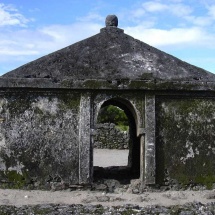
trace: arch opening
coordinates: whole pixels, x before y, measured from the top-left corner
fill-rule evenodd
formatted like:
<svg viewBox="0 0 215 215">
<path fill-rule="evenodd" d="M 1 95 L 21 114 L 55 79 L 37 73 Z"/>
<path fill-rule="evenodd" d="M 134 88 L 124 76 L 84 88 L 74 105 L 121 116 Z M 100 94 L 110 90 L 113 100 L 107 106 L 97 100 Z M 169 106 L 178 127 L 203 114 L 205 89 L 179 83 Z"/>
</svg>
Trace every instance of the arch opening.
<svg viewBox="0 0 215 215">
<path fill-rule="evenodd" d="M 111 99 L 104 102 L 100 109 L 97 119 L 97 136 L 94 142 L 93 155 L 93 177 L 94 181 L 101 179 L 114 179 L 124 181 L 129 181 L 140 177 L 140 140 L 137 136 L 136 116 L 135 112 L 132 108 L 131 104 L 127 101 L 122 100 L 118 99 Z M 107 136 L 102 137 L 100 135 L 99 137 L 101 128 L 104 124 L 111 127 L 107 132 L 106 130 Z M 103 138 L 104 141 L 99 141 L 107 144 L 98 146 L 98 142 L 96 142 L 99 138 Z M 124 138 L 121 137 L 123 133 L 127 136 L 126 142 L 120 141 Z M 113 132 L 114 129 L 119 132 Z M 115 142 L 109 142 L 115 140 Z"/>
</svg>

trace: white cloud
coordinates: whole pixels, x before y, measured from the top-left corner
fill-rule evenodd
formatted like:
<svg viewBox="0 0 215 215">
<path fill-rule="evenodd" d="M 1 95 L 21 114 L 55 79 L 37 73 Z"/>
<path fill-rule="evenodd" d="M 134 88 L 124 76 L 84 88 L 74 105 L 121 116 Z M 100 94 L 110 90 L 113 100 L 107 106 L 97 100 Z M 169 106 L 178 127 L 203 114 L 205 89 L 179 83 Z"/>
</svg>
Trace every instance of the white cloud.
<svg viewBox="0 0 215 215">
<path fill-rule="evenodd" d="M 183 0 L 169 0 L 170 2 L 179 3 L 183 2 Z"/>
<path fill-rule="evenodd" d="M 208 7 L 209 14 L 214 20 L 215 18 L 215 5 L 210 5 L 212 6 Z"/>
<path fill-rule="evenodd" d="M 5 52 L 9 57 L 9 55 L 14 56 L 23 55 L 21 56 L 36 55 L 39 53 L 37 51 L 29 50 L 26 52 L 26 50 L 14 50 L 9 48 L 5 48 L 0 50 L 0 55 L 3 55 L 1 54 L 5 55 Z"/>
<path fill-rule="evenodd" d="M 7 26 L 7 25 L 11 26 L 15 26 L 16 25 L 24 27 L 30 21 L 23 16 L 23 15 L 19 13 L 17 9 L 11 5 L 0 4 L 0 27 L 3 26 Z"/>
<path fill-rule="evenodd" d="M 102 27 L 101 25 L 89 22 L 80 22 L 70 25 L 51 25 L 39 30 L 39 32 L 46 36 L 49 36 L 51 41 L 50 42 L 50 48 L 52 49 L 57 46 L 58 48 L 63 47 L 67 45 L 73 44 L 73 43 L 86 38 L 99 32 Z"/>
<path fill-rule="evenodd" d="M 139 8 L 133 11 L 131 11 L 131 13 L 132 17 L 137 18 L 141 17 L 145 14 L 145 10 L 143 8 Z"/>
<path fill-rule="evenodd" d="M 170 12 L 179 17 L 182 17 L 188 15 L 192 13 L 192 8 L 189 6 L 182 4 L 170 4 L 168 8 L 169 12 Z"/>
<path fill-rule="evenodd" d="M 166 0 L 168 1 L 160 0 L 154 1 L 147 1 L 140 6 L 135 9 L 130 11 L 130 19 L 135 23 L 141 23 L 141 19 L 146 22 L 150 20 L 154 22 L 154 26 L 160 26 L 158 25 L 164 26 L 170 28 L 174 25 L 174 27 L 195 27 L 193 26 L 199 27 L 203 27 L 212 26 L 214 22 L 215 18 L 215 4 L 208 3 L 206 4 L 201 0 L 199 5 L 191 6 L 192 0 L 186 2 L 182 0 Z M 201 5 L 201 12 L 199 8 Z M 135 19 L 139 21 L 134 22 Z M 159 21 L 162 20 L 162 23 Z M 167 18 L 169 15 L 169 19 Z"/>
<path fill-rule="evenodd" d="M 203 20 L 203 17 L 200 17 L 192 16 L 193 12 L 193 8 L 192 8 L 188 5 L 184 4 L 179 1 L 170 0 L 164 2 L 166 3 L 162 3 L 165 1 L 147 1 L 138 6 L 137 5 L 135 9 L 129 11 L 129 18 L 128 22 L 132 22 L 137 24 L 139 25 L 144 19 L 144 22 L 150 22 L 155 26 L 161 25 L 166 26 L 171 27 L 174 21 L 174 26 L 186 26 L 187 22 L 193 24 L 197 24 L 202 25 L 207 22 L 208 17 Z M 161 19 L 163 23 L 159 23 Z M 169 15 L 169 19 L 167 18 Z"/>
<path fill-rule="evenodd" d="M 7 56 L 9 57 L 12 56 L 24 56 L 37 55 L 39 53 L 38 51 L 31 48 L 29 44 L 25 44 L 18 42 L 14 42 L 16 41 L 12 39 L 9 41 L 1 41 L 0 46 L 0 56 L 1 60 L 0 61 Z M 17 41 L 19 41 L 18 39 Z"/>
<path fill-rule="evenodd" d="M 212 24 L 213 20 L 212 21 L 211 17 L 207 16 L 198 16 L 200 17 L 196 16 L 198 17 L 194 16 L 185 16 L 184 18 L 188 21 L 192 23 L 193 25 L 202 26 L 208 26 Z"/>
<path fill-rule="evenodd" d="M 164 4 L 158 2 L 152 1 L 148 1 L 150 2 L 143 3 L 142 5 L 145 10 L 149 12 L 154 12 L 163 11 L 168 9 L 168 6 Z"/>
<path fill-rule="evenodd" d="M 125 30 L 126 33 L 130 35 L 153 46 L 160 47 L 162 46 L 183 45 L 187 44 L 189 46 L 196 45 L 194 46 L 202 45 L 211 46 L 211 43 L 215 44 L 215 40 L 213 36 L 210 35 L 203 31 L 203 29 L 195 27 L 191 28 L 173 28 L 169 30 L 150 28 L 152 29 L 145 29 L 145 28 L 141 26 L 137 26 L 135 27 L 127 27 Z"/>
<path fill-rule="evenodd" d="M 189 15 L 192 11 L 191 7 L 190 7 L 187 5 L 180 3 L 175 3 L 165 4 L 158 2 L 153 1 L 149 1 L 144 3 L 143 2 L 142 6 L 145 10 L 145 11 L 153 13 L 154 12 L 168 12 L 179 17 L 186 16 L 184 15 Z"/>
<path fill-rule="evenodd" d="M 79 17 L 78 16 L 77 21 L 81 22 L 85 22 L 98 21 L 104 21 L 104 17 L 103 17 L 97 13 L 93 12 L 91 12 L 87 14 L 87 15 L 83 17 Z"/>
</svg>

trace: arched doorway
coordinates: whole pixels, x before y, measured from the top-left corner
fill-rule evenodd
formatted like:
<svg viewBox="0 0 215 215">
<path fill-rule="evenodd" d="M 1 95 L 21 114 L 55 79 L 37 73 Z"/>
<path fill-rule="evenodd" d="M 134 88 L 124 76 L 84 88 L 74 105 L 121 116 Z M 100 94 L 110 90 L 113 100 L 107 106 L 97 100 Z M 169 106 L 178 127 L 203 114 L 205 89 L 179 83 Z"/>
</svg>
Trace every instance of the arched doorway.
<svg viewBox="0 0 215 215">
<path fill-rule="evenodd" d="M 95 181 L 102 178 L 105 179 L 109 179 L 126 180 L 135 179 L 140 177 L 140 139 L 137 135 L 137 123 L 136 114 L 134 109 L 132 105 L 129 101 L 122 99 L 109 99 L 103 103 L 100 109 L 99 113 L 97 117 L 97 123 L 99 118 L 101 118 L 100 114 L 104 113 L 105 108 L 111 107 L 120 113 L 120 111 L 123 111 L 125 115 L 127 120 L 128 134 L 128 145 L 127 162 L 124 162 L 124 164 L 117 165 L 117 161 L 115 165 L 113 165 L 114 160 L 117 160 L 116 158 L 117 154 L 113 154 L 107 162 L 105 166 L 99 165 L 99 161 L 94 160 L 93 173 L 94 182 Z M 101 160 L 105 157 L 100 157 Z M 109 135 L 115 135 L 114 133 Z M 96 156 L 94 153 L 94 159 Z M 114 123 L 113 121 L 109 123 Z M 111 158 L 111 162 L 109 162 L 110 160 Z M 108 161 L 110 164 L 109 166 Z"/>
</svg>

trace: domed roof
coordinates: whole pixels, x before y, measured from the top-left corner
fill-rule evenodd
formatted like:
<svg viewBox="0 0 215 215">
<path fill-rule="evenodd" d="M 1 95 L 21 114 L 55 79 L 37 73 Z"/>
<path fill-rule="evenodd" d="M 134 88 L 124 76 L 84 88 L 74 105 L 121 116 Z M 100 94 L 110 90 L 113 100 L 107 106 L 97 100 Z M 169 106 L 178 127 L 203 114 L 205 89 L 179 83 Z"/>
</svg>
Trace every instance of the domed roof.
<svg viewBox="0 0 215 215">
<path fill-rule="evenodd" d="M 10 78 L 47 78 L 59 81 L 67 79 L 81 80 L 92 79 L 100 79 L 109 80 L 118 79 L 141 80 L 163 80 L 180 81 L 184 80 L 207 81 L 215 81 L 215 75 L 195 66 L 191 65 L 155 48 L 124 33 L 124 31 L 114 26 L 107 26 L 101 30 L 100 33 L 74 44 L 33 61 L 7 73 L 1 77 Z"/>
</svg>

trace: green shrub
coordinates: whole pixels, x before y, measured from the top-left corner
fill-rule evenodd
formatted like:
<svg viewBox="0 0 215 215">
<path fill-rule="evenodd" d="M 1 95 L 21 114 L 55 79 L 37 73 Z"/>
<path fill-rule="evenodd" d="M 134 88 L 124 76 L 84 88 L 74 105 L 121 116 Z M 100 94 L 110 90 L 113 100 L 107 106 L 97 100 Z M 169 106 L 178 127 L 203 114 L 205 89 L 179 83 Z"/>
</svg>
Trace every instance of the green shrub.
<svg viewBox="0 0 215 215">
<path fill-rule="evenodd" d="M 101 109 L 98 116 L 98 123 L 113 123 L 119 128 L 122 130 L 127 131 L 128 129 L 129 124 L 128 122 L 128 118 L 123 110 L 116 106 L 110 105 L 102 108 Z"/>
</svg>

